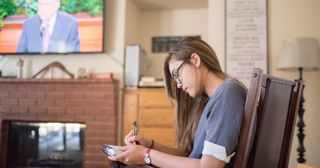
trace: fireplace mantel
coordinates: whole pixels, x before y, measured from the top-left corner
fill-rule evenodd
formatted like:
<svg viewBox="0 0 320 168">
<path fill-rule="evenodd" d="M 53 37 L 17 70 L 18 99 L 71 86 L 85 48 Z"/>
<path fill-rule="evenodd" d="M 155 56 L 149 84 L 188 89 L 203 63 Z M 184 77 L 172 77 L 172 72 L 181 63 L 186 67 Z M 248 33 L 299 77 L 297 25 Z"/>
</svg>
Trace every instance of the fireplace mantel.
<svg viewBox="0 0 320 168">
<path fill-rule="evenodd" d="M 0 78 L 0 83 L 117 83 L 117 81 L 116 80 L 108 79 L 88 79 L 84 78 L 82 79 L 45 79 L 47 78 L 41 79 L 32 79 L 26 78 L 28 79 L 20 78 Z"/>
<path fill-rule="evenodd" d="M 109 163 L 107 159 L 101 152 L 101 146 L 106 143 L 115 144 L 116 138 L 118 87 L 118 81 L 114 80 L 96 79 L 24 79 L 0 78 L 0 164 L 0 168 L 4 168 L 6 163 L 6 141 L 8 121 L 37 121 L 60 122 L 78 122 L 86 124 L 85 136 L 84 159 L 84 168 L 90 168 L 109 167 Z"/>
</svg>

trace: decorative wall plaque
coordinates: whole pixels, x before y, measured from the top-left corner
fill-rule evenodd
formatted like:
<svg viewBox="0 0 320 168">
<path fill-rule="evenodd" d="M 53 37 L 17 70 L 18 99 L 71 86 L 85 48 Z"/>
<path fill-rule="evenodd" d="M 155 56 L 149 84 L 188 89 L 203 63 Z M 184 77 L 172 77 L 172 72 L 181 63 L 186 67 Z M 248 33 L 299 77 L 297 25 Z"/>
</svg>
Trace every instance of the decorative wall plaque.
<svg viewBox="0 0 320 168">
<path fill-rule="evenodd" d="M 226 72 L 232 76 L 240 80 L 247 86 L 249 85 L 250 76 L 253 71 L 253 68 L 256 67 L 261 68 L 267 74 L 267 7 L 266 0 L 226 0 Z"/>
<path fill-rule="evenodd" d="M 186 37 L 193 37 L 200 38 L 200 36 L 166 36 L 162 37 L 152 37 L 152 52 L 156 53 L 163 52 L 167 52 L 176 44 L 182 39 Z"/>
</svg>

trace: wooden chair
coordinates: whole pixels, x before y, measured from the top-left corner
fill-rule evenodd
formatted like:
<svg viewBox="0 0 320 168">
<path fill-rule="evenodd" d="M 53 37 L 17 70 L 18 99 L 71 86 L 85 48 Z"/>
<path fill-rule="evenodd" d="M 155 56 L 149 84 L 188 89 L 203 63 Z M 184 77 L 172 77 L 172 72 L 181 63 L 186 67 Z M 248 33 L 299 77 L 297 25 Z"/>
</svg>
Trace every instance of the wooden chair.
<svg viewBox="0 0 320 168">
<path fill-rule="evenodd" d="M 288 163 L 295 122 L 301 95 L 303 85 L 303 81 L 291 81 L 263 74 L 262 70 L 258 69 L 254 69 L 251 79 L 246 102 L 244 117 L 241 130 L 239 142 L 235 157 L 234 168 L 284 168 L 288 167 Z"/>
</svg>

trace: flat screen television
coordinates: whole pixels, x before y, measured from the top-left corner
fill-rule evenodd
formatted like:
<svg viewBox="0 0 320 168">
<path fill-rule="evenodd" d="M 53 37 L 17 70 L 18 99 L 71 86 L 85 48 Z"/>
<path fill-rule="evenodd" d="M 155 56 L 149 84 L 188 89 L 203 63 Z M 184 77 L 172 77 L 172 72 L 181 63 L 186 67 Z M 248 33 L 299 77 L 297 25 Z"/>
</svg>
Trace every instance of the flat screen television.
<svg viewBox="0 0 320 168">
<path fill-rule="evenodd" d="M 28 54 L 52 54 L 89 53 L 97 53 L 104 52 L 104 32 L 105 0 L 4 0 L 0 0 L 0 54 L 3 55 Z"/>
</svg>

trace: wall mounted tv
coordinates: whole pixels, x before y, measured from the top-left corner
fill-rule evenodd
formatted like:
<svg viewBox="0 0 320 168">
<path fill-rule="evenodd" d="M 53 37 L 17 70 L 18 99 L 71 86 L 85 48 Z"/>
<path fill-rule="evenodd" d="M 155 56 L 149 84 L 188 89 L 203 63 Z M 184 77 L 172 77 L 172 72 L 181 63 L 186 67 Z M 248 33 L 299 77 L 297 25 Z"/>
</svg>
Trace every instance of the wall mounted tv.
<svg viewBox="0 0 320 168">
<path fill-rule="evenodd" d="M 104 0 L 0 0 L 0 55 L 27 54 L 56 54 L 61 53 L 65 54 L 72 53 L 95 53 L 104 52 L 104 12 L 105 4 Z"/>
</svg>

